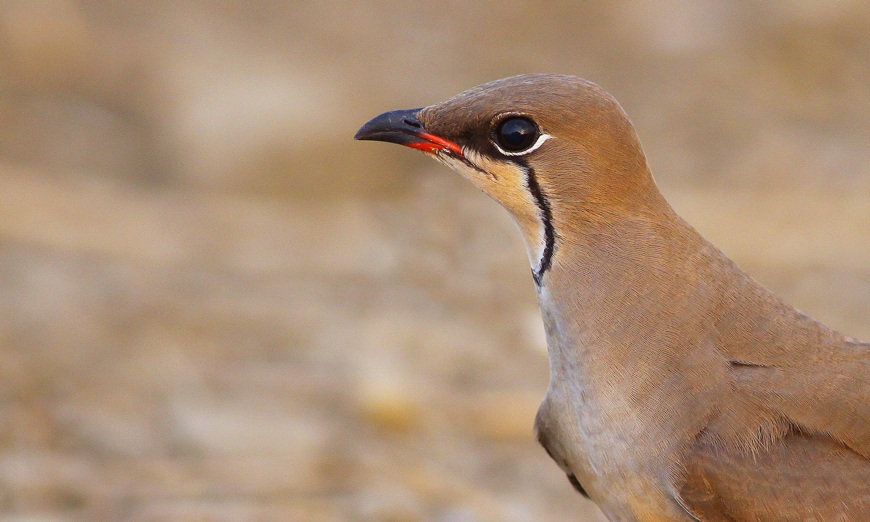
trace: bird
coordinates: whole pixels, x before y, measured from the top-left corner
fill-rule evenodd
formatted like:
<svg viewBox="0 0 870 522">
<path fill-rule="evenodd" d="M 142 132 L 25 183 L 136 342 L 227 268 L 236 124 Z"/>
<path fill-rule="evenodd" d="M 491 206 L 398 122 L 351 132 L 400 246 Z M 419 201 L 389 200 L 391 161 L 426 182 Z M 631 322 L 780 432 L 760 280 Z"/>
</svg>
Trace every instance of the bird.
<svg viewBox="0 0 870 522">
<path fill-rule="evenodd" d="M 453 169 L 508 210 L 523 236 L 547 339 L 550 380 L 534 423 L 537 439 L 580 493 L 592 500 L 611 521 L 717 521 L 870 520 L 870 343 L 850 338 L 797 310 L 753 279 L 676 214 L 657 187 L 635 129 L 619 103 L 600 86 L 576 76 L 531 73 L 485 83 L 432 106 L 382 113 L 361 127 L 354 139 L 397 143 L 423 152 Z"/>
</svg>

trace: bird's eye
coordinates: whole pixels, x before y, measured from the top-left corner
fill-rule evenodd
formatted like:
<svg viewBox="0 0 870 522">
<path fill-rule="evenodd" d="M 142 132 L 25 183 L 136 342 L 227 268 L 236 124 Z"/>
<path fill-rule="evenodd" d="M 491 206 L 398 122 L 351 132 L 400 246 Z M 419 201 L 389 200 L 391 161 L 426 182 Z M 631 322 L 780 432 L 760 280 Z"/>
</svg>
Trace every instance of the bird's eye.
<svg viewBox="0 0 870 522">
<path fill-rule="evenodd" d="M 500 122 L 496 128 L 494 133 L 494 137 L 497 145 L 504 151 L 510 153 L 519 153 L 533 146 L 537 141 L 540 135 L 540 132 L 536 124 L 526 117 L 509 117 Z"/>
</svg>

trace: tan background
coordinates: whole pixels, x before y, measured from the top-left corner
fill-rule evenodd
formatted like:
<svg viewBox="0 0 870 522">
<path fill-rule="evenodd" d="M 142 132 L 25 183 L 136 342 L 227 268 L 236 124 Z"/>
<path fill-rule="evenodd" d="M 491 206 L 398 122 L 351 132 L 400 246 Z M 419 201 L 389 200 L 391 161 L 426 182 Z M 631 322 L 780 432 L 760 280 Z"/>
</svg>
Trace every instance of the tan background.
<svg viewBox="0 0 870 522">
<path fill-rule="evenodd" d="M 363 122 L 384 110 L 428 105 L 482 82 L 527 71 L 581 74 L 611 90 L 633 118 L 663 192 L 682 214 L 754 275 L 805 311 L 853 335 L 870 339 L 870 2 L 583 2 L 581 8 L 559 3 L 64 2 L 22 1 L 0 3 L 0 511 L 4 519 L 86 520 L 523 521 L 599 520 L 596 507 L 579 497 L 533 440 L 531 424 L 548 379 L 543 335 L 524 249 L 506 213 L 453 173 L 411 150 L 350 139 Z"/>
</svg>

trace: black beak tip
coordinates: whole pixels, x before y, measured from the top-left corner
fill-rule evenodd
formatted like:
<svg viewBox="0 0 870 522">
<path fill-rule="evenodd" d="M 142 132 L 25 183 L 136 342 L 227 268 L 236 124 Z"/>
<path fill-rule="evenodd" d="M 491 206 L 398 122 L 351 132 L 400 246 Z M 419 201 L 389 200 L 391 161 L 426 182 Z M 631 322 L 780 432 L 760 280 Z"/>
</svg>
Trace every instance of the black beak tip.
<svg viewBox="0 0 870 522">
<path fill-rule="evenodd" d="M 354 140 L 364 140 L 371 139 L 371 134 L 366 127 L 367 123 L 357 131 L 354 136 Z"/>
<path fill-rule="evenodd" d="M 361 127 L 354 136 L 354 140 L 369 140 L 394 142 L 398 139 L 405 141 L 400 136 L 408 138 L 423 131 L 423 126 L 416 117 L 421 108 L 398 110 L 390 111 L 375 117 Z"/>
</svg>

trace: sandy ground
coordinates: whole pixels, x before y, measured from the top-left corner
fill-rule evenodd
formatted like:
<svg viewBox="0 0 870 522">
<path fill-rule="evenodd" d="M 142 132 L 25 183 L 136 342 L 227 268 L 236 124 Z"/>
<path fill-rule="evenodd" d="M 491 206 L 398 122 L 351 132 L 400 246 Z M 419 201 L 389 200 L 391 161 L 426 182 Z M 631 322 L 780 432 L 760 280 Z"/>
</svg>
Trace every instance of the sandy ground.
<svg viewBox="0 0 870 522">
<path fill-rule="evenodd" d="M 563 72 L 587 77 L 609 89 L 632 115 L 661 189 L 679 212 L 752 274 L 803 310 L 854 336 L 870 339 L 870 3 L 590 2 L 577 9 L 558 3 L 471 4 L 258 2 L 20 2 L 0 4 L 0 514 L 4 520 L 601 521 L 596 506 L 578 496 L 532 437 L 532 421 L 548 380 L 546 348 L 523 247 L 507 213 L 448 170 L 412 151 L 350 139 L 362 122 L 385 110 L 431 104 L 484 81 L 524 72 Z"/>
</svg>

